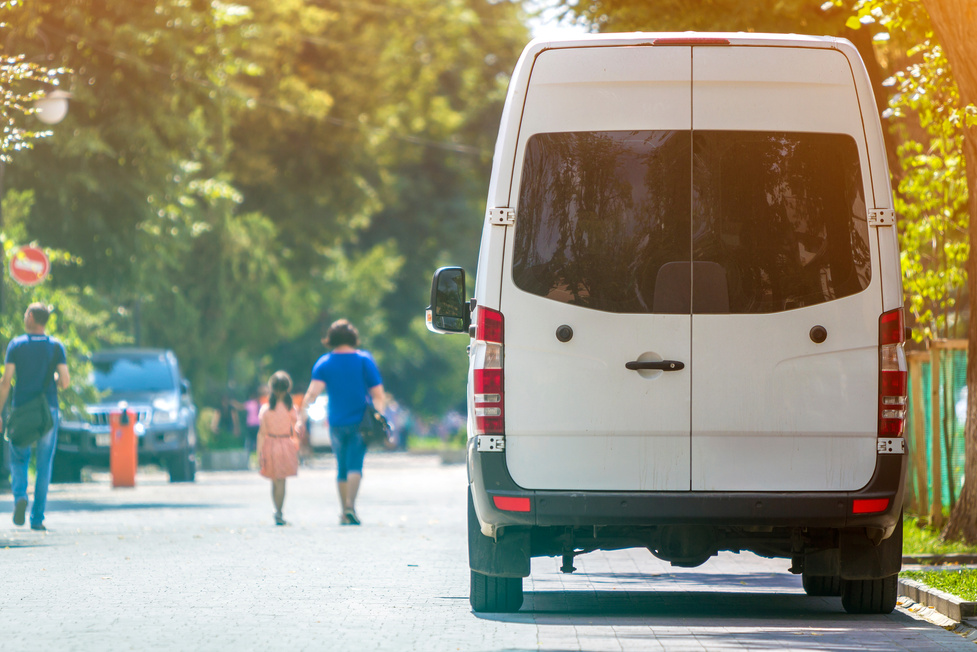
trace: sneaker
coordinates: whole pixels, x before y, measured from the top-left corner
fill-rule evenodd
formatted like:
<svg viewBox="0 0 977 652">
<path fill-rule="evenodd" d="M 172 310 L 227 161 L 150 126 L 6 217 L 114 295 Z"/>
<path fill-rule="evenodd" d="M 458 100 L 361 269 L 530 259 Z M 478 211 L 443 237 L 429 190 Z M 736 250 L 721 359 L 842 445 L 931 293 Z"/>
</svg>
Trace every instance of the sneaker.
<svg viewBox="0 0 977 652">
<path fill-rule="evenodd" d="M 48 530 L 47 529 L 43 524 L 39 523 L 40 524 L 31 524 L 30 529 L 36 531 L 40 531 L 45 532 Z"/>
<path fill-rule="evenodd" d="M 16 500 L 13 516 L 13 523 L 18 526 L 23 526 L 25 523 L 25 517 L 28 501 L 26 498 L 21 498 Z"/>
<path fill-rule="evenodd" d="M 360 525 L 361 523 L 358 517 L 353 509 L 349 509 L 344 512 L 344 517 L 346 520 L 346 524 L 353 525 Z"/>
</svg>

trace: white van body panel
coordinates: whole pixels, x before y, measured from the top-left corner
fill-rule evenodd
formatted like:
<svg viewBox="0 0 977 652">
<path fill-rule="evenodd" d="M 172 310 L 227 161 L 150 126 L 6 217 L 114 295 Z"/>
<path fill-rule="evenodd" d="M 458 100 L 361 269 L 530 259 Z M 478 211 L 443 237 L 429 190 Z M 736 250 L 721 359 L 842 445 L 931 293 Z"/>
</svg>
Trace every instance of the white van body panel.
<svg viewBox="0 0 977 652">
<path fill-rule="evenodd" d="M 861 294 L 814 307 L 773 314 L 751 315 L 693 315 L 692 410 L 692 490 L 704 491 L 822 491 L 855 490 L 867 484 L 875 470 L 877 426 L 877 346 L 862 333 L 850 331 L 851 322 L 878 320 L 878 284 L 868 290 L 875 300 L 867 303 Z M 828 340 L 816 346 L 807 334 L 814 325 L 822 325 L 828 330 Z"/>
<path fill-rule="evenodd" d="M 882 311 L 879 257 L 873 257 L 871 285 L 859 294 L 813 306 L 769 314 L 693 315 L 693 346 L 692 489 L 706 491 L 802 491 L 855 490 L 867 484 L 875 470 L 877 426 L 878 316 Z M 857 142 L 865 197 L 872 198 L 871 161 L 850 62 L 841 51 L 791 47 L 699 48 L 693 50 L 692 129 L 836 133 L 849 135 Z M 828 329 L 828 340 L 821 344 L 812 343 L 808 333 L 817 324 Z M 869 229 L 869 249 L 877 249 L 875 229 Z"/>
<path fill-rule="evenodd" d="M 690 353 L 690 315 L 629 315 L 602 313 L 532 295 L 514 287 L 511 276 L 512 240 L 507 239 L 501 307 L 503 314 L 532 316 L 506 321 L 506 454 L 509 471 L 517 485 L 542 489 L 639 490 L 689 490 L 690 375 L 658 372 L 641 376 L 623 365 L 644 355 L 659 359 L 665 355 L 687 359 Z M 691 80 L 691 48 L 645 48 L 616 48 L 611 61 L 579 48 L 543 51 L 536 59 L 522 114 L 515 160 L 520 161 L 528 138 L 535 133 L 636 129 L 690 129 L 689 103 Z M 557 326 L 574 323 L 575 337 L 564 345 L 553 337 Z M 512 188 L 518 187 L 522 169 L 515 165 Z"/>
<path fill-rule="evenodd" d="M 892 208 L 892 198 L 874 99 L 854 47 L 843 39 L 728 34 L 731 46 L 651 46 L 649 38 L 633 34 L 530 44 L 513 73 L 495 154 L 488 206 L 515 208 L 516 226 L 484 226 L 475 293 L 478 304 L 501 310 L 505 318 L 505 457 L 514 482 L 527 489 L 647 491 L 849 491 L 865 486 L 875 469 L 877 425 L 878 315 L 901 304 L 897 245 L 893 228 L 868 229 L 872 255 L 871 285 L 859 294 L 827 303 L 769 314 L 705 314 L 683 315 L 605 313 L 534 295 L 518 288 L 512 279 L 513 234 L 519 227 L 519 189 L 526 143 L 534 134 L 558 132 L 681 129 L 847 133 L 857 144 L 867 207 Z M 682 372 L 633 372 L 623 366 L 635 359 L 677 359 L 687 364 Z M 575 335 L 569 343 L 558 342 L 553 333 L 561 324 L 571 324 Z M 829 331 L 826 343 L 814 345 L 808 333 L 817 324 Z"/>
<path fill-rule="evenodd" d="M 625 369 L 625 362 L 638 359 L 690 359 L 690 316 L 680 315 L 623 315 L 602 313 L 537 297 L 521 291 L 507 291 L 503 297 L 503 310 L 515 314 L 534 315 L 521 323 L 507 323 L 506 368 L 506 454 L 510 475 L 519 486 L 550 489 L 612 490 L 626 487 L 638 490 L 689 490 L 690 375 L 685 373 L 637 372 Z M 568 323 L 575 324 L 573 340 L 564 344 L 553 337 L 558 326 Z"/>
</svg>

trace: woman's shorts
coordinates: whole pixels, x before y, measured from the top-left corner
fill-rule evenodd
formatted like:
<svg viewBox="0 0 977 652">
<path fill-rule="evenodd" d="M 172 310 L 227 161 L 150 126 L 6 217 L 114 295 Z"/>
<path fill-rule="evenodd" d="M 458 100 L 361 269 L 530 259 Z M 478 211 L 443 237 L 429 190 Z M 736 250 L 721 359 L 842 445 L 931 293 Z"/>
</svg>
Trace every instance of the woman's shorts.
<svg viewBox="0 0 977 652">
<path fill-rule="evenodd" d="M 359 432 L 359 424 L 344 426 L 330 426 L 330 434 L 333 450 L 337 460 L 337 479 L 341 482 L 346 481 L 348 473 L 352 472 L 362 475 L 363 464 L 366 451 L 366 447 Z"/>
</svg>

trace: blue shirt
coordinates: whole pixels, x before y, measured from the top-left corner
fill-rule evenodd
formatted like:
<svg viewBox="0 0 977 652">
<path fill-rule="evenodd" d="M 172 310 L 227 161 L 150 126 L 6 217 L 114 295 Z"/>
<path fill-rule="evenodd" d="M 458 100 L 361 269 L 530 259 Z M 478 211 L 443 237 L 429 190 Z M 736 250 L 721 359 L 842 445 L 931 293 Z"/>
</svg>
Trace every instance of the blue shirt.
<svg viewBox="0 0 977 652">
<path fill-rule="evenodd" d="M 66 355 L 64 347 L 61 342 L 46 335 L 23 334 L 11 340 L 6 350 L 5 363 L 13 363 L 15 367 L 15 384 L 13 388 L 13 406 L 18 406 L 36 397 L 42 390 L 47 379 L 51 377 L 59 364 L 66 364 Z M 50 405 L 55 408 L 58 404 L 57 387 L 53 377 L 47 388 L 46 396 Z M 47 377 L 44 373 L 49 370 Z"/>
<path fill-rule="evenodd" d="M 319 358 L 312 369 L 312 379 L 325 382 L 328 399 L 328 419 L 330 426 L 346 426 L 360 423 L 368 400 L 368 390 L 382 384 L 380 373 L 375 362 L 370 354 L 364 351 L 357 351 L 353 353 L 329 353 Z"/>
</svg>

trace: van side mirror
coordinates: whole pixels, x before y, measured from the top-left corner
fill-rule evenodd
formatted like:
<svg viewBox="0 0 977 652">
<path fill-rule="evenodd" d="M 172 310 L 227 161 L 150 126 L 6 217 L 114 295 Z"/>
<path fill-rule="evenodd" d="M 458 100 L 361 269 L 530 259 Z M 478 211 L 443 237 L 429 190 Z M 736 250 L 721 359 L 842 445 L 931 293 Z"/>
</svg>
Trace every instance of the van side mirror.
<svg viewBox="0 0 977 652">
<path fill-rule="evenodd" d="M 186 379 L 181 379 L 180 386 L 181 394 L 185 396 L 189 396 L 191 392 L 191 386 L 190 381 Z"/>
<path fill-rule="evenodd" d="M 438 269 L 434 274 L 431 293 L 431 302 L 426 312 L 426 321 L 428 329 L 433 332 L 442 334 L 451 333 L 467 333 L 471 321 L 469 305 L 465 298 L 466 294 L 465 271 L 459 267 L 444 267 Z"/>
</svg>

